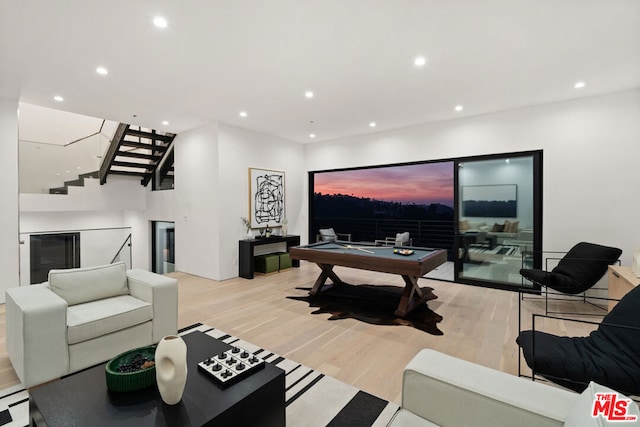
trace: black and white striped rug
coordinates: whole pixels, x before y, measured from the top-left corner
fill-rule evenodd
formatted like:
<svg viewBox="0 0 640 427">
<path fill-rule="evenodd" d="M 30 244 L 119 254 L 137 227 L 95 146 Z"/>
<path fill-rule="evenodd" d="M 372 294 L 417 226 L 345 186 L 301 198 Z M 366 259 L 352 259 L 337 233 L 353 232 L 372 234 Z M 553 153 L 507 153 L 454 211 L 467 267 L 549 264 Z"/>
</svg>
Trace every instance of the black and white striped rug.
<svg viewBox="0 0 640 427">
<path fill-rule="evenodd" d="M 180 330 L 181 336 L 197 330 L 227 343 L 239 346 L 248 350 L 268 362 L 276 365 L 285 371 L 286 403 L 286 416 L 287 426 L 322 427 L 327 426 L 338 427 L 343 426 L 354 427 L 385 426 L 399 408 L 397 404 L 386 401 L 307 367 L 232 336 L 222 331 L 203 324 L 196 324 Z M 0 391 L 0 426 L 28 426 L 28 393 L 22 386 L 18 385 Z"/>
</svg>

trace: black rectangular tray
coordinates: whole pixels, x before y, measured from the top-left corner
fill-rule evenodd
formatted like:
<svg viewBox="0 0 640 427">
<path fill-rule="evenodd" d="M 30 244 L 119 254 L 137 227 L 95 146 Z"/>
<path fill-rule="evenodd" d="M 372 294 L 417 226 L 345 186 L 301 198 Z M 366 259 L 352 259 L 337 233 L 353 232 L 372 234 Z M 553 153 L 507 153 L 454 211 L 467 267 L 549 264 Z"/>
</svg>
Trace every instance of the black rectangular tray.
<svg viewBox="0 0 640 427">
<path fill-rule="evenodd" d="M 237 382 L 257 371 L 265 367 L 265 362 L 245 349 L 238 347 L 234 347 L 231 349 L 210 357 L 198 363 L 198 369 L 204 374 L 220 385 L 227 386 Z"/>
</svg>

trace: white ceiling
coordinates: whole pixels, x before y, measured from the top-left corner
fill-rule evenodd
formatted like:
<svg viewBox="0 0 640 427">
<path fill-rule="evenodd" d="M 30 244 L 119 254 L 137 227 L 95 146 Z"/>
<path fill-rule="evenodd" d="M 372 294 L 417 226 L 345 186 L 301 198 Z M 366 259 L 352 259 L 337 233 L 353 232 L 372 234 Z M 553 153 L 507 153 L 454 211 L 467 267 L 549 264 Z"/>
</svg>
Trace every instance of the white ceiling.
<svg viewBox="0 0 640 427">
<path fill-rule="evenodd" d="M 102 134 L 108 141 L 112 138 L 118 123 L 93 117 L 25 103 L 19 103 L 19 140 L 24 143 L 51 144 L 59 146 L 64 146 L 83 141 L 95 135 Z"/>
<path fill-rule="evenodd" d="M 640 0 L 314 0 L 134 0 L 0 0 L 0 98 L 17 98 L 22 102 L 179 133 L 216 120 L 302 142 L 318 141 L 592 95 L 640 87 Z M 167 18 L 169 27 L 161 31 L 151 21 L 158 14 Z M 427 65 L 419 69 L 412 64 L 416 54 L 428 57 Z M 109 75 L 100 77 L 94 70 L 99 66 L 108 67 Z M 573 86 L 578 80 L 586 81 L 586 87 L 577 91 Z M 314 90 L 314 99 L 305 99 L 304 90 Z M 55 94 L 66 98 L 62 103 L 53 100 Z M 242 109 L 249 114 L 245 119 L 237 115 Z M 462 112 L 453 111 L 457 104 L 465 106 Z"/>
</svg>

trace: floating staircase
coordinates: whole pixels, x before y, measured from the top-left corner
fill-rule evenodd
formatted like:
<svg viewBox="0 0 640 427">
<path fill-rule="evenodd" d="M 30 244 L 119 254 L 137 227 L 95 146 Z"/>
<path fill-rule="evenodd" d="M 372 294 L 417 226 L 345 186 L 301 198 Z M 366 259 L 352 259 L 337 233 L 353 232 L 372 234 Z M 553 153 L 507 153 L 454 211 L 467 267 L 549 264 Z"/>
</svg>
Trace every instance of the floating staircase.
<svg viewBox="0 0 640 427">
<path fill-rule="evenodd" d="M 90 172 L 79 175 L 78 179 L 67 181 L 64 182 L 64 186 L 60 187 L 54 188 L 49 189 L 49 194 L 64 194 L 64 195 L 68 194 L 68 186 L 84 186 L 85 182 L 85 179 L 89 178 L 90 179 L 98 179 L 99 175 L 99 171 L 93 171 L 95 172 Z"/>
<path fill-rule="evenodd" d="M 112 141 L 102 162 L 99 173 L 100 184 L 105 184 L 109 175 L 117 175 L 136 176 L 141 178 L 141 183 L 144 187 L 151 181 L 155 173 L 159 171 L 158 178 L 160 182 L 167 180 L 173 181 L 173 141 L 176 134 L 168 133 L 159 133 L 155 130 L 133 127 L 128 124 L 120 123 L 115 133 Z"/>
</svg>

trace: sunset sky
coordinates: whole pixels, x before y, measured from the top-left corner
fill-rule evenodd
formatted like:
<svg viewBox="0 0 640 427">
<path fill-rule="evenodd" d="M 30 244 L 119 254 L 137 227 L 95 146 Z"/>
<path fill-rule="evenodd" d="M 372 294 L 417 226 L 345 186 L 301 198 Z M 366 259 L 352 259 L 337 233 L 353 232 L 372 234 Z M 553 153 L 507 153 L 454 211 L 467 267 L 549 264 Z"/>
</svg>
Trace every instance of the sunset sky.
<svg viewBox="0 0 640 427">
<path fill-rule="evenodd" d="M 394 202 L 424 204 L 438 203 L 453 207 L 453 162 L 439 162 L 421 164 L 343 171 L 315 173 L 314 178 L 314 192 L 325 194 L 341 194 L 353 196 Z"/>
</svg>

